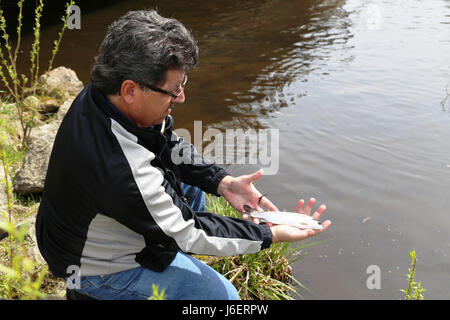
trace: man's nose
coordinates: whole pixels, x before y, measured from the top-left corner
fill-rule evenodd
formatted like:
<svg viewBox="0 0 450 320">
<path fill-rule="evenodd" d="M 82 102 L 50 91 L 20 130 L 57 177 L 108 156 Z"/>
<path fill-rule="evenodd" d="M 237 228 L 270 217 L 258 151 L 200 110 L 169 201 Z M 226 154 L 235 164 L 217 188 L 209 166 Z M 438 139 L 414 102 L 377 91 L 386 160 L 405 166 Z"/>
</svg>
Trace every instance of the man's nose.
<svg viewBox="0 0 450 320">
<path fill-rule="evenodd" d="M 185 101 L 185 95 L 184 91 L 175 99 L 174 100 L 175 103 L 184 103 Z"/>
</svg>

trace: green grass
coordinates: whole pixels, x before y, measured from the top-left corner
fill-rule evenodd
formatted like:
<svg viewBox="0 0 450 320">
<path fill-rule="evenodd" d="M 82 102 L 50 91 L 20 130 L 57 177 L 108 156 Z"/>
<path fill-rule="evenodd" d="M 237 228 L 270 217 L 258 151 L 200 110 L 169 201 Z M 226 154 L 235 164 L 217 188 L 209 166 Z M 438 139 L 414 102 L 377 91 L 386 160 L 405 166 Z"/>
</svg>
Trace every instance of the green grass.
<svg viewBox="0 0 450 320">
<path fill-rule="evenodd" d="M 25 156 L 27 150 L 24 148 L 19 148 L 19 150 L 17 150 L 11 145 L 5 145 L 4 147 L 6 162 L 11 165 L 16 165 L 22 163 L 23 160 Z"/>
</svg>

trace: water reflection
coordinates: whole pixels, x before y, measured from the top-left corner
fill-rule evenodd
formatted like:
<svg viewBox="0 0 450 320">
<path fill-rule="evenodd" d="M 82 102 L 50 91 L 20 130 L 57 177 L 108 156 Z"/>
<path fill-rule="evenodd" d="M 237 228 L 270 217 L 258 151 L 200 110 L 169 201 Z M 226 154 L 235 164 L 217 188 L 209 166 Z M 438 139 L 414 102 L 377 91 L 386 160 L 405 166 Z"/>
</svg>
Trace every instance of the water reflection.
<svg viewBox="0 0 450 320">
<path fill-rule="evenodd" d="M 300 92 L 283 92 L 283 88 L 293 82 L 307 78 L 307 75 L 315 70 L 316 60 L 326 60 L 333 46 L 344 48 L 351 35 L 348 29 L 350 22 L 347 18 L 347 13 L 342 8 L 343 1 L 266 1 L 257 6 L 251 2 L 243 1 L 211 11 L 207 19 L 215 22 L 208 24 L 203 18 L 189 24 L 193 29 L 200 48 L 200 63 L 198 68 L 191 73 L 196 79 L 192 86 L 187 104 L 189 108 L 185 113 L 182 107 L 175 113 L 188 127 L 193 118 L 188 114 L 194 109 L 193 115 L 204 114 L 203 118 L 205 125 L 213 125 L 217 128 L 237 127 L 248 128 L 263 128 L 263 117 L 270 117 L 304 94 Z M 200 88 L 209 88 L 211 93 L 206 93 Z"/>
</svg>

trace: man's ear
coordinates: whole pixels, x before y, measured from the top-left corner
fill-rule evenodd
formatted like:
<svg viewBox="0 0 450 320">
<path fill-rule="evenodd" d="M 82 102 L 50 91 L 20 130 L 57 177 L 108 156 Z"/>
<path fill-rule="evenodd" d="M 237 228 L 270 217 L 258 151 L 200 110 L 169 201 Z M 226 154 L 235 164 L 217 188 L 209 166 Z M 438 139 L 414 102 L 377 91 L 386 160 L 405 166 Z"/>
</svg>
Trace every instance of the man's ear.
<svg viewBox="0 0 450 320">
<path fill-rule="evenodd" d="M 131 104 L 135 102 L 136 90 L 138 89 L 139 85 L 135 82 L 131 80 L 126 80 L 122 82 L 121 89 L 121 94 L 122 98 L 126 104 Z"/>
</svg>

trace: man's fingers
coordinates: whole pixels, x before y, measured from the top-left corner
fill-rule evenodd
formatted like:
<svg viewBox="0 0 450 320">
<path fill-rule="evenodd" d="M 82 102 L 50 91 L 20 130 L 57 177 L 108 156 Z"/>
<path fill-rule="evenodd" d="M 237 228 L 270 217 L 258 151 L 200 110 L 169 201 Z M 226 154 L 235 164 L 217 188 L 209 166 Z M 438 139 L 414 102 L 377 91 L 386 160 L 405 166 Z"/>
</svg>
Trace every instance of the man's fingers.
<svg viewBox="0 0 450 320">
<path fill-rule="evenodd" d="M 294 212 L 301 213 L 302 208 L 303 210 L 304 203 L 304 199 L 300 199 L 302 200 L 299 200 L 296 207 Z"/>
<path fill-rule="evenodd" d="M 304 212 L 305 210 L 305 214 L 310 215 L 311 215 L 311 210 L 315 203 L 316 203 L 316 199 L 312 197 L 312 198 L 309 199 L 308 204 L 307 202 Z"/>
<path fill-rule="evenodd" d="M 320 219 L 322 215 L 326 210 L 327 209 L 325 205 L 321 205 L 313 215 L 313 218 L 317 220 L 321 220 Z"/>
<path fill-rule="evenodd" d="M 326 230 L 331 225 L 331 221 L 329 220 L 327 220 L 322 223 L 323 227 L 324 228 L 316 230 L 310 229 L 304 229 L 304 231 L 306 231 L 308 235 L 308 237 L 314 236 Z"/>
<path fill-rule="evenodd" d="M 295 212 L 304 214 L 309 215 L 311 215 L 311 210 L 315 203 L 316 203 L 316 199 L 312 197 L 308 200 L 308 201 L 305 208 L 303 208 L 305 202 L 304 199 L 299 200 L 296 207 Z"/>
<path fill-rule="evenodd" d="M 324 221 L 323 224 L 322 222 L 323 228 L 319 230 L 319 232 L 323 232 L 324 231 L 331 225 L 331 221 L 329 220 Z"/>
<path fill-rule="evenodd" d="M 260 201 L 260 202 L 258 203 L 266 208 L 270 211 L 280 211 L 277 208 L 267 197 L 263 196 Z"/>
<path fill-rule="evenodd" d="M 261 169 L 250 175 L 243 176 L 243 180 L 247 183 L 252 183 L 258 180 L 262 177 L 263 173 L 263 170 Z"/>
</svg>

